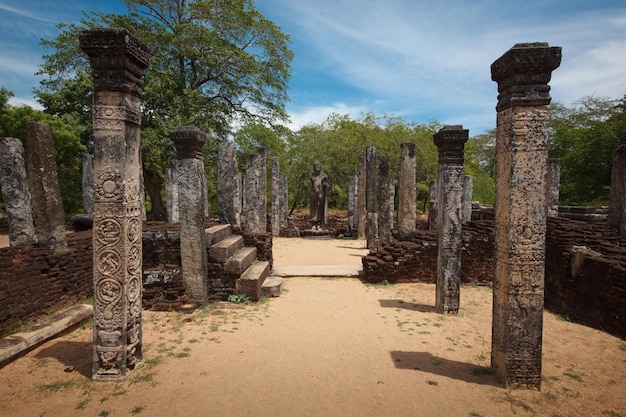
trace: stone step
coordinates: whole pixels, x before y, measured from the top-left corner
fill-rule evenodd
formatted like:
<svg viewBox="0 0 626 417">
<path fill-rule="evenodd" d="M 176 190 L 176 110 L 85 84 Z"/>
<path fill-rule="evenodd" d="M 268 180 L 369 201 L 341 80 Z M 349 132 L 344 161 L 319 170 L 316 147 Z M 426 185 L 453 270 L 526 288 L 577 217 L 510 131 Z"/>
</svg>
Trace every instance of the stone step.
<svg viewBox="0 0 626 417">
<path fill-rule="evenodd" d="M 232 234 L 232 229 L 230 224 L 225 224 L 221 225 L 216 225 L 205 229 L 205 232 L 207 240 L 207 245 L 210 246 L 219 242 L 223 240 Z"/>
<path fill-rule="evenodd" d="M 279 297 L 282 291 L 283 279 L 282 277 L 272 275 L 268 277 L 265 281 L 262 286 L 261 292 L 263 296 L 270 297 Z"/>
<path fill-rule="evenodd" d="M 241 276 L 235 283 L 235 293 L 247 295 L 252 301 L 258 301 L 261 295 L 261 289 L 265 279 L 269 276 L 270 268 L 269 262 L 265 261 L 258 261 L 251 265 Z"/>
<path fill-rule="evenodd" d="M 225 272 L 229 274 L 237 275 L 241 275 L 256 259 L 257 251 L 257 247 L 244 247 L 236 253 L 227 260 L 224 267 Z"/>
<path fill-rule="evenodd" d="M 238 235 L 231 235 L 210 246 L 209 253 L 209 257 L 211 261 L 217 262 L 224 263 L 232 256 L 244 246 L 244 240 L 242 236 Z"/>
</svg>

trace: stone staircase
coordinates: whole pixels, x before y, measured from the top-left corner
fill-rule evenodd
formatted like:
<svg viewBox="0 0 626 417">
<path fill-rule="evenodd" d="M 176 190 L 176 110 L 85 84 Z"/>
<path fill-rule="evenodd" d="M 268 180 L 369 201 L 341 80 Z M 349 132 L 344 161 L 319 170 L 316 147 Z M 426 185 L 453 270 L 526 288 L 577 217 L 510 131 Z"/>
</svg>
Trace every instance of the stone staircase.
<svg viewBox="0 0 626 417">
<path fill-rule="evenodd" d="M 233 234 L 230 224 L 211 226 L 205 230 L 207 240 L 209 261 L 224 264 L 224 273 L 238 277 L 235 281 L 235 293 L 247 295 L 251 301 L 257 301 L 261 296 L 274 297 L 280 296 L 283 281 L 281 277 L 270 276 L 270 262 L 257 260 L 257 247 L 245 247 L 243 236 Z"/>
</svg>

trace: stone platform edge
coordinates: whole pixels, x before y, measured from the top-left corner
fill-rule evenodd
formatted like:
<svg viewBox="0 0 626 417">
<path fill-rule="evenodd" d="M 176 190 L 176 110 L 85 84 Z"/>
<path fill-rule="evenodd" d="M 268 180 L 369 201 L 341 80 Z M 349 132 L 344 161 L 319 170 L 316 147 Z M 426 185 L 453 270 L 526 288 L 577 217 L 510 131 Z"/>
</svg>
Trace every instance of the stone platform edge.
<svg viewBox="0 0 626 417">
<path fill-rule="evenodd" d="M 5 366 L 13 360 L 28 352 L 33 348 L 51 339 L 78 324 L 84 320 L 93 316 L 93 306 L 86 304 L 78 304 L 55 315 L 49 319 L 26 330 L 6 337 L 0 340 L 0 368 Z"/>
</svg>

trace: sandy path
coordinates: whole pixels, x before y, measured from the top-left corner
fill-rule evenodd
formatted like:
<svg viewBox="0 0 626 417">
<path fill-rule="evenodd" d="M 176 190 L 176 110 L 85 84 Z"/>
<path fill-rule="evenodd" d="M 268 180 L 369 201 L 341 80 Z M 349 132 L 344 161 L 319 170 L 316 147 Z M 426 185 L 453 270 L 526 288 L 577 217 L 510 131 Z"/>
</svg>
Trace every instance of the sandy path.
<svg viewBox="0 0 626 417">
<path fill-rule="evenodd" d="M 626 343 L 615 337 L 545 314 L 543 376 L 542 391 L 510 391 L 500 387 L 496 377 L 489 372 L 491 321 L 491 289 L 463 286 L 461 313 L 457 316 L 444 316 L 434 313 L 435 286 L 423 284 L 379 286 L 364 285 L 356 279 L 288 278 L 282 297 L 242 308 L 206 308 L 188 316 L 171 313 L 144 312 L 144 366 L 130 373 L 126 381 L 118 384 L 97 383 L 89 380 L 91 361 L 91 328 L 80 329 L 46 344 L 0 370 L 0 398 L 4 415 L 15 416 L 440 416 L 498 417 L 503 416 L 626 416 Z M 306 254 L 321 250 L 316 243 L 286 242 L 289 252 L 277 240 L 274 252 L 278 263 Z M 347 241 L 326 241 L 325 250 L 313 258 L 331 259 Z M 352 263 L 354 257 L 348 254 L 338 264 Z M 74 373 L 63 372 L 68 365 L 76 366 Z"/>
</svg>

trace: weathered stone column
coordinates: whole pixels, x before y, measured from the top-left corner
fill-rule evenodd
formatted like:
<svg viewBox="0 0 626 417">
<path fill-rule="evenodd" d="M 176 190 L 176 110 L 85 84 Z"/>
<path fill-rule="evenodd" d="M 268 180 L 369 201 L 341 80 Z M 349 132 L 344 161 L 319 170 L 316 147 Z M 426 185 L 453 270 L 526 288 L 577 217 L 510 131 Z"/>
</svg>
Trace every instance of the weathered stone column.
<svg viewBox="0 0 626 417">
<path fill-rule="evenodd" d="M 149 60 L 149 50 L 129 31 L 122 29 L 99 28 L 80 32 L 80 47 L 89 57 L 93 72 L 94 86 L 93 130 L 94 138 L 94 236 L 93 241 L 94 261 L 94 323 L 93 380 L 118 381 L 124 379 L 128 369 L 133 369 L 141 359 L 142 339 L 141 323 L 142 301 L 142 232 L 140 136 L 141 78 Z"/>
<path fill-rule="evenodd" d="M 178 166 L 178 160 L 174 158 L 172 160 L 172 167 L 166 169 L 166 208 L 169 223 L 179 223 L 179 195 L 177 174 Z"/>
<path fill-rule="evenodd" d="M 560 159 L 556 158 L 548 158 L 548 167 L 546 185 L 547 189 L 546 193 L 547 197 L 547 212 L 549 217 L 558 217 L 558 209 L 560 193 Z"/>
<path fill-rule="evenodd" d="M 178 191 L 178 208 L 180 228 L 180 245 L 183 282 L 188 295 L 198 304 L 204 305 L 208 300 L 207 261 L 205 222 L 205 213 L 206 197 L 205 176 L 202 149 L 206 141 L 206 134 L 194 126 L 182 126 L 173 131 L 170 136 L 177 150 L 175 157 L 177 162 L 176 179 Z"/>
<path fill-rule="evenodd" d="M 13 247 L 33 244 L 37 242 L 33 223 L 31 203 L 31 195 L 28 186 L 28 182 L 24 160 L 24 152 L 22 142 L 15 138 L 5 137 L 0 139 L 0 188 L 5 205 L 9 228 L 9 245 Z"/>
<path fill-rule="evenodd" d="M 357 194 L 357 214 L 356 212 L 357 219 L 358 237 L 361 238 L 365 237 L 366 233 L 367 216 L 366 193 L 366 185 L 367 181 L 366 176 L 366 164 L 365 155 L 359 155 L 358 169 Z"/>
<path fill-rule="evenodd" d="M 463 220 L 463 200 L 464 178 L 463 170 L 464 152 L 464 145 L 468 138 L 468 131 L 460 126 L 446 126 L 433 136 L 434 142 L 438 149 L 439 159 L 437 204 L 439 208 L 437 219 L 438 251 L 437 262 L 436 309 L 439 313 L 457 314 L 459 308 L 461 276 L 461 232 Z"/>
<path fill-rule="evenodd" d="M 541 384 L 541 365 L 545 261 L 546 203 L 547 135 L 549 128 L 550 79 L 552 71 L 560 65 L 561 47 L 549 47 L 547 43 L 517 44 L 491 65 L 492 79 L 498 83 L 496 159 L 495 250 L 495 265 L 491 363 L 506 387 L 539 389 Z"/>
<path fill-rule="evenodd" d="M 35 231 L 39 243 L 54 249 L 67 249 L 67 239 L 65 225 L 65 215 L 62 202 L 58 178 L 53 139 L 50 127 L 44 123 L 29 121 L 26 125 L 26 140 L 28 183 L 31 195 L 31 201 Z"/>
<path fill-rule="evenodd" d="M 399 236 L 405 236 L 416 231 L 416 202 L 417 198 L 416 193 L 416 168 L 415 143 L 402 143 L 400 150 L 401 155 L 400 166 L 398 213 L 398 223 L 397 227 Z"/>
<path fill-rule="evenodd" d="M 245 187 L 245 203 L 246 231 L 254 233 L 262 233 L 266 232 L 267 226 L 267 210 L 266 205 L 267 200 L 266 193 L 267 186 L 266 147 L 260 147 L 257 154 L 253 155 L 248 155 L 247 160 Z"/>
<path fill-rule="evenodd" d="M 613 154 L 612 164 L 611 183 L 608 216 L 609 225 L 617 230 L 621 237 L 626 238 L 626 145 L 620 145 Z"/>
<path fill-rule="evenodd" d="M 473 178 L 469 175 L 464 175 L 463 196 L 463 200 L 462 205 L 463 209 L 462 222 L 464 224 L 471 221 L 472 209 L 473 182 Z"/>
<path fill-rule="evenodd" d="M 349 181 L 348 188 L 348 225 L 350 231 L 355 230 L 358 224 L 357 208 L 358 206 L 358 176 L 352 175 L 348 177 Z"/>
<path fill-rule="evenodd" d="M 240 178 L 237 164 L 235 143 L 231 141 L 220 141 L 218 145 L 217 189 L 218 195 L 218 214 L 221 223 L 230 224 L 234 227 L 241 228 L 241 218 L 242 204 Z"/>
<path fill-rule="evenodd" d="M 82 160 L 82 185 L 83 205 L 85 214 L 93 214 L 93 208 L 94 188 L 93 184 L 94 180 L 93 167 L 93 155 L 84 152 Z"/>
<path fill-rule="evenodd" d="M 365 194 L 367 214 L 366 223 L 366 229 L 367 245 L 368 249 L 373 249 L 377 247 L 379 238 L 378 229 L 378 207 L 377 184 L 377 168 L 376 147 L 372 146 L 366 147 L 365 163 L 366 177 Z"/>
<path fill-rule="evenodd" d="M 437 199 L 438 193 L 438 181 L 434 180 L 429 183 L 428 208 L 428 224 L 429 230 L 437 230 L 438 203 Z"/>
<path fill-rule="evenodd" d="M 378 226 L 379 230 L 378 237 L 380 242 L 389 242 L 391 239 L 391 232 L 393 225 L 393 192 L 390 174 L 389 157 L 385 155 L 378 158 L 379 162 L 379 187 L 380 197 L 379 202 L 380 206 L 379 217 L 379 222 Z"/>
<path fill-rule="evenodd" d="M 289 193 L 288 178 L 287 174 L 281 174 L 281 187 L 283 192 L 282 201 L 282 212 L 281 227 L 285 229 L 289 228 L 289 223 L 288 219 L 289 213 Z"/>
<path fill-rule="evenodd" d="M 271 180 L 272 194 L 272 203 L 271 226 L 271 231 L 273 236 L 280 236 L 280 230 L 283 216 L 282 211 L 282 200 L 284 194 L 281 187 L 282 180 L 280 172 L 280 161 L 279 157 L 272 157 L 272 176 Z"/>
</svg>

